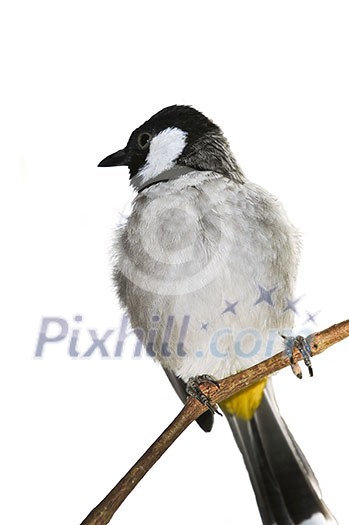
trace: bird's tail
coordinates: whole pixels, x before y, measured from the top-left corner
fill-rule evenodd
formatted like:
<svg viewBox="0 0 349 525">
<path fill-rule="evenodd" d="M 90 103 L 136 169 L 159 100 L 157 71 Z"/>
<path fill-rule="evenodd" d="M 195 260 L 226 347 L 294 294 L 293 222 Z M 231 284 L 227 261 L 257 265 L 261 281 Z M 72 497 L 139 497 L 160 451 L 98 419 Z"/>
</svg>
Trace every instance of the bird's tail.
<svg viewBox="0 0 349 525">
<path fill-rule="evenodd" d="M 225 412 L 227 418 L 246 465 L 255 494 L 262 520 L 264 525 L 316 525 L 335 524 L 336 521 L 322 499 L 318 483 L 312 470 L 280 414 L 271 386 L 269 383 L 264 392 L 262 401 L 251 420 L 245 420 Z"/>
</svg>

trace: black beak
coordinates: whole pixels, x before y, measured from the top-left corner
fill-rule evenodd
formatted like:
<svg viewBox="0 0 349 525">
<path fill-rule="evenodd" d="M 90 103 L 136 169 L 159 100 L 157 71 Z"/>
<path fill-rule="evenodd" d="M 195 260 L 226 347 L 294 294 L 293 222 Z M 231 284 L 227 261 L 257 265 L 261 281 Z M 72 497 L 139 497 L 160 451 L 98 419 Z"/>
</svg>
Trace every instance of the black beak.
<svg viewBox="0 0 349 525">
<path fill-rule="evenodd" d="M 108 156 L 101 161 L 98 165 L 98 167 L 102 167 L 121 166 L 127 166 L 127 154 L 126 149 L 122 149 Z"/>
</svg>

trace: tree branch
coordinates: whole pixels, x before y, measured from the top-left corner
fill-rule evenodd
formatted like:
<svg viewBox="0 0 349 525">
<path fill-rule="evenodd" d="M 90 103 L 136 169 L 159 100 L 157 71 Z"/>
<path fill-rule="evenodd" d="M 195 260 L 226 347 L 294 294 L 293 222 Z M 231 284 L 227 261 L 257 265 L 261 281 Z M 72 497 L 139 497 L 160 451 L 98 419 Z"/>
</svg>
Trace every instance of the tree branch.
<svg viewBox="0 0 349 525">
<path fill-rule="evenodd" d="M 189 398 L 181 411 L 173 421 L 137 462 L 102 501 L 97 505 L 83 521 L 80 525 L 106 525 L 122 503 L 134 488 L 156 462 L 188 426 L 208 409 L 194 398 Z M 212 385 L 202 385 L 203 392 L 209 396 L 212 404 L 216 404 L 254 383 L 290 365 L 290 361 L 283 351 L 274 356 L 241 372 L 219 381 L 219 388 Z M 320 354 L 327 348 L 349 336 L 349 319 L 312 335 L 311 342 L 312 356 Z M 302 356 L 298 350 L 294 349 L 295 361 L 302 360 Z"/>
</svg>

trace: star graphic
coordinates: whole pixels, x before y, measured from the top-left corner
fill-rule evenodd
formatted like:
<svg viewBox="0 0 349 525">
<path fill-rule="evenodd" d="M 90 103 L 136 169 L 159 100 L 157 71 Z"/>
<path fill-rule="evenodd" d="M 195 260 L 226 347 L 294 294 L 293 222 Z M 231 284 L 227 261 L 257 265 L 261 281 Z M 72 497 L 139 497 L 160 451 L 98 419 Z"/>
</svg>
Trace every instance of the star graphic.
<svg viewBox="0 0 349 525">
<path fill-rule="evenodd" d="M 293 300 L 286 298 L 286 300 L 287 304 L 283 311 L 284 312 L 288 311 L 286 310 L 291 310 L 298 315 L 298 312 L 296 308 L 296 304 L 305 296 L 300 296 L 300 297 L 294 300 Z"/>
<path fill-rule="evenodd" d="M 306 312 L 307 314 L 307 318 L 304 322 L 303 324 L 305 324 L 309 322 L 312 322 L 313 324 L 317 324 L 315 320 L 316 316 L 321 312 L 319 311 L 315 312 L 317 313 L 312 314 L 308 312 Z"/>
<path fill-rule="evenodd" d="M 201 330 L 203 330 L 207 331 L 208 327 L 209 322 L 208 324 L 208 322 L 204 323 L 201 323 Z"/>
<path fill-rule="evenodd" d="M 277 288 L 277 286 L 274 287 L 268 290 L 263 287 L 264 286 L 258 285 L 260 293 L 260 296 L 254 304 L 255 305 L 256 305 L 260 303 L 265 302 L 272 306 L 274 306 L 271 295 L 274 293 Z"/>
<path fill-rule="evenodd" d="M 238 303 L 238 301 L 234 303 L 228 302 L 230 301 L 225 300 L 226 304 L 227 304 L 227 308 L 221 313 L 224 314 L 228 312 L 230 312 L 236 315 L 236 313 L 235 309 Z"/>
</svg>

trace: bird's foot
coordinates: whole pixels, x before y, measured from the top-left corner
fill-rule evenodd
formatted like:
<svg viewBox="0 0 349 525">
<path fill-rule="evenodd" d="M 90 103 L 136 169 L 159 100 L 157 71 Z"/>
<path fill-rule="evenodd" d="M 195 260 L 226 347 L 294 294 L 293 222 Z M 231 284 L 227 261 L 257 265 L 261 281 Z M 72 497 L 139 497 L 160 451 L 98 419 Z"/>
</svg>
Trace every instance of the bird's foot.
<svg viewBox="0 0 349 525">
<path fill-rule="evenodd" d="M 294 348 L 298 349 L 301 354 L 308 369 L 310 377 L 314 376 L 313 375 L 313 370 L 311 360 L 311 347 L 309 339 L 299 335 L 300 336 L 294 337 L 290 337 L 282 336 L 285 341 L 285 348 L 286 354 L 290 360 L 291 368 L 293 372 L 298 378 L 302 379 L 302 372 L 299 363 L 295 360 L 294 353 Z"/>
<path fill-rule="evenodd" d="M 208 408 L 212 414 L 218 413 L 216 414 L 222 415 L 218 409 L 218 405 L 212 405 L 208 396 L 201 391 L 200 385 L 204 384 L 208 384 L 213 385 L 219 388 L 219 383 L 213 378 L 209 374 L 204 374 L 190 378 L 187 383 L 186 391 L 188 395 L 196 399 Z"/>
</svg>

